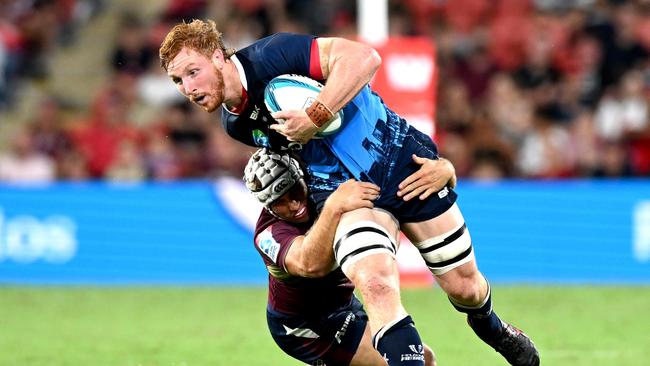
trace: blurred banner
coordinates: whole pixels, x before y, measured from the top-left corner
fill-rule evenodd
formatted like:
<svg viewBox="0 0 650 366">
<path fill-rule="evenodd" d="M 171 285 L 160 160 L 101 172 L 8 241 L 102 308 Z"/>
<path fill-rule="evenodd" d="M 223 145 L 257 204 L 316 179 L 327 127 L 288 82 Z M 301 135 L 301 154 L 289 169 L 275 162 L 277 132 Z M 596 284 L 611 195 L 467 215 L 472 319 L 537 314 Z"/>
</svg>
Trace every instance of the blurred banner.
<svg viewBox="0 0 650 366">
<path fill-rule="evenodd" d="M 377 72 L 371 84 L 373 90 L 377 91 L 388 105 L 415 127 L 433 137 L 435 133 L 435 122 L 434 124 L 437 77 L 437 69 L 435 57 L 435 46 L 431 39 L 424 37 L 417 37 L 399 38 L 393 37 L 382 43 L 374 46 L 382 58 L 382 66 Z"/>
<path fill-rule="evenodd" d="M 37 187 L 20 187 L 0 185 L 0 284 L 83 284 L 102 285 L 155 284 L 264 285 L 267 272 L 252 243 L 252 229 L 260 209 L 238 179 L 224 179 L 216 182 L 161 183 L 126 185 L 103 183 L 66 183 Z M 650 180 L 624 181 L 506 182 L 483 184 L 461 181 L 459 203 L 471 233 L 480 268 L 493 283 L 582 284 L 650 284 Z M 430 276 L 415 248 L 404 244 L 399 253 L 400 269 L 406 278 L 418 278 L 426 284 Z"/>
</svg>

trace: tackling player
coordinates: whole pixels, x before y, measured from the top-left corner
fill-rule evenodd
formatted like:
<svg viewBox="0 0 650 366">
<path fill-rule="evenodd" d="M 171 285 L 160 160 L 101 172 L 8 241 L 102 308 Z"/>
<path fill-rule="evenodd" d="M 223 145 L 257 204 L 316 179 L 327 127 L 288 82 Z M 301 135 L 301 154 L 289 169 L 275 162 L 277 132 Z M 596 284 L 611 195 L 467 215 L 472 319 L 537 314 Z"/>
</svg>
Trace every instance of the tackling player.
<svg viewBox="0 0 650 366">
<path fill-rule="evenodd" d="M 267 316 L 269 329 L 277 345 L 290 356 L 312 365 L 347 365 L 384 366 L 388 363 L 373 347 L 368 318 L 361 304 L 353 294 L 354 287 L 345 274 L 358 274 L 359 264 L 368 259 L 381 260 L 384 253 L 368 251 L 364 256 L 357 256 L 350 260 L 345 271 L 336 265 L 332 249 L 337 224 L 344 213 L 361 208 L 373 208 L 372 201 L 379 196 L 379 188 L 371 183 L 350 180 L 340 185 L 328 198 L 315 222 L 315 207 L 308 200 L 308 192 L 303 172 L 297 161 L 287 153 L 275 153 L 266 149 L 260 149 L 250 158 L 245 170 L 244 179 L 248 188 L 265 207 L 258 220 L 255 230 L 255 247 L 263 259 L 269 273 L 269 286 Z M 398 349 L 398 353 L 388 355 L 387 359 L 396 358 L 404 365 L 416 364 L 435 365 L 433 352 L 425 345 L 413 345 L 413 349 Z M 430 175 L 440 177 L 436 184 L 445 183 L 455 174 L 446 161 L 431 161 L 434 168 Z M 398 238 L 391 238 L 391 244 L 395 246 Z M 399 343 L 399 333 L 392 340 Z M 394 255 L 384 259 L 395 260 Z M 394 226 L 393 235 L 399 230 Z M 387 216 L 389 223 L 394 221 Z"/>
<path fill-rule="evenodd" d="M 490 286 L 477 267 L 471 240 L 463 217 L 456 203 L 456 192 L 446 187 L 436 193 L 425 189 L 416 181 L 410 182 L 408 177 L 418 174 L 421 167 L 413 162 L 413 155 L 437 160 L 437 147 L 429 137 L 416 130 L 384 104 L 380 97 L 370 90 L 369 83 L 382 61 L 370 46 L 340 38 L 322 38 L 305 35 L 281 33 L 264 38 L 239 51 L 226 48 L 214 22 L 195 21 L 176 25 L 169 33 L 160 48 L 161 63 L 181 93 L 210 113 L 222 105 L 222 120 L 228 133 L 235 139 L 252 146 L 265 146 L 279 151 L 301 142 L 300 156 L 308 166 L 310 195 L 319 206 L 340 184 L 352 178 L 377 184 L 383 192 L 373 205 L 387 210 L 399 220 L 402 232 L 414 243 L 455 309 L 467 314 L 468 324 L 481 339 L 503 355 L 511 365 L 534 366 L 539 365 L 539 355 L 532 341 L 521 331 L 500 319 L 493 310 Z M 276 112 L 272 117 L 263 104 L 263 89 L 273 77 L 287 73 L 307 76 L 325 83 L 316 101 L 305 110 Z M 357 225 L 369 221 L 369 209 L 362 208 L 348 213 L 340 220 L 339 229 L 342 244 L 338 249 L 357 245 L 374 227 Z M 344 111 L 343 127 L 336 133 L 321 139 L 312 139 L 318 128 L 326 123 L 339 109 Z M 274 118 L 286 120 L 283 125 L 275 123 Z"/>
</svg>

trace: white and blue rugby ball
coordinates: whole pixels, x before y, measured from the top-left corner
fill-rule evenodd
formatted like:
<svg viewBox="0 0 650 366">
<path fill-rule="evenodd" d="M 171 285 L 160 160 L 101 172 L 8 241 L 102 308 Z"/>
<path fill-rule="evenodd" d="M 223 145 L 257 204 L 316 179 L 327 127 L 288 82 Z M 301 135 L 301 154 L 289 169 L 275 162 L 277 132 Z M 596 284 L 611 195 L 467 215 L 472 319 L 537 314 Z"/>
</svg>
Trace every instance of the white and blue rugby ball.
<svg viewBox="0 0 650 366">
<path fill-rule="evenodd" d="M 265 89 L 264 96 L 264 101 L 268 110 L 272 113 L 284 110 L 304 110 L 312 104 L 320 92 L 323 86 L 319 82 L 308 77 L 292 74 L 285 74 L 275 77 L 270 81 Z M 343 120 L 343 111 L 338 111 L 331 120 L 323 125 L 316 134 L 314 138 L 322 138 L 337 133 L 341 127 Z"/>
</svg>

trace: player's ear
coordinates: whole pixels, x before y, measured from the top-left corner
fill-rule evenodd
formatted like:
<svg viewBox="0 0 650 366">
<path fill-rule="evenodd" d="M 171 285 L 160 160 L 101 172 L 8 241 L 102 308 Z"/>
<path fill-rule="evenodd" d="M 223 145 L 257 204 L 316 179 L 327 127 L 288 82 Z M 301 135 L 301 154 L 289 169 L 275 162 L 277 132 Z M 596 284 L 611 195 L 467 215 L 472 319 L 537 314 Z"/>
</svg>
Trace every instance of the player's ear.
<svg viewBox="0 0 650 366">
<path fill-rule="evenodd" d="M 219 67 L 220 67 L 223 65 L 224 61 L 224 56 L 222 50 L 218 49 L 216 49 L 213 53 L 211 59 L 214 64 Z"/>
</svg>

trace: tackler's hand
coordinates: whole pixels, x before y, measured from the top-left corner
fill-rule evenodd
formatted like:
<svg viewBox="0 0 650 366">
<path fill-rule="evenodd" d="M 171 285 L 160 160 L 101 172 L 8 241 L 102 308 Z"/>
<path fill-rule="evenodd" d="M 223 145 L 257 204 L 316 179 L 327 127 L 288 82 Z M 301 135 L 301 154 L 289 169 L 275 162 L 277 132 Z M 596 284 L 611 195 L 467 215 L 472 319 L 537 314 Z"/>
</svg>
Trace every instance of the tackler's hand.
<svg viewBox="0 0 650 366">
<path fill-rule="evenodd" d="M 414 173 L 409 176 L 400 183 L 397 195 L 407 201 L 417 196 L 422 200 L 426 199 L 433 193 L 437 192 L 446 186 L 453 188 L 456 186 L 456 179 L 455 170 L 452 164 L 447 159 L 441 158 L 437 160 L 428 159 L 419 157 L 414 154 L 412 156 L 414 162 L 421 167 Z"/>
<path fill-rule="evenodd" d="M 328 198 L 325 205 L 341 213 L 352 211 L 361 208 L 373 208 L 374 206 L 373 201 L 378 198 L 381 189 L 376 185 L 372 183 L 356 181 L 351 179 L 339 185 L 339 186 Z"/>
<path fill-rule="evenodd" d="M 293 141 L 305 144 L 315 135 L 318 130 L 318 126 L 314 125 L 304 110 L 289 110 L 287 111 L 280 111 L 272 113 L 272 117 L 278 121 L 278 124 L 272 124 L 270 128 L 285 136 L 289 141 Z"/>
</svg>

